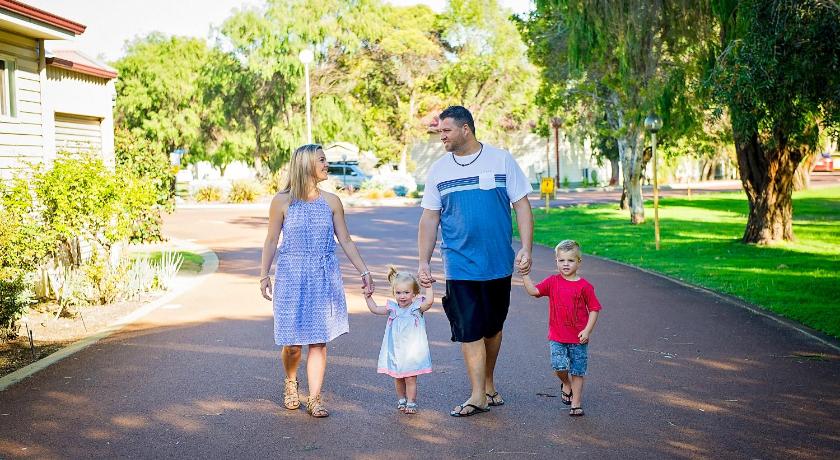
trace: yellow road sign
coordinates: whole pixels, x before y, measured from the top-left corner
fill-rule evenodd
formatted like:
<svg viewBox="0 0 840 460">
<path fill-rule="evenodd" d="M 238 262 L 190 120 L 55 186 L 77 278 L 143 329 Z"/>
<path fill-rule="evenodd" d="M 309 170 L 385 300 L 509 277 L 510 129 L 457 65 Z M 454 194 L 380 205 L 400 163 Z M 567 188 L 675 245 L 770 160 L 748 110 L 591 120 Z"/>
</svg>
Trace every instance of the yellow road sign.
<svg viewBox="0 0 840 460">
<path fill-rule="evenodd" d="M 554 179 L 549 177 L 550 178 L 541 178 L 540 189 L 541 194 L 550 194 L 554 192 Z"/>
</svg>

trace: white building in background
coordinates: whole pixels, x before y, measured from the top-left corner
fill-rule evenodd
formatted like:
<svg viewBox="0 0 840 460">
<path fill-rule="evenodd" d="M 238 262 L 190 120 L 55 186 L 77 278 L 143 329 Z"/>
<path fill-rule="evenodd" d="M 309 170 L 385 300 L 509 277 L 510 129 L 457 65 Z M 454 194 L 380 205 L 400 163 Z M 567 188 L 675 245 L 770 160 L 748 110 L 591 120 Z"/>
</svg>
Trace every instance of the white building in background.
<svg viewBox="0 0 840 460">
<path fill-rule="evenodd" d="M 53 41 L 71 39 L 83 33 L 86 27 L 70 20 L 16 1 L 0 2 L 0 114 L 0 178 L 7 178 L 26 163 L 51 162 L 59 151 L 74 151 L 89 150 L 101 154 L 107 163 L 113 163 L 114 151 L 113 130 L 114 80 L 117 75 L 114 70 L 74 51 L 57 51 L 50 53 L 47 49 Z"/>
<path fill-rule="evenodd" d="M 543 138 L 531 133 L 522 133 L 513 136 L 509 145 L 495 145 L 510 151 L 531 182 L 536 184 L 550 173 L 551 178 L 557 176 L 557 155 L 555 151 L 555 143 L 553 138 Z M 608 182 L 611 174 L 609 162 L 599 167 L 593 156 L 589 139 L 576 139 L 561 135 L 559 144 L 560 182 L 568 181 L 572 185 L 579 184 L 586 177 L 590 182 L 596 179 L 600 183 Z M 446 152 L 437 133 L 430 133 L 427 140 L 415 143 L 411 149 L 410 158 L 414 165 L 413 175 L 418 184 L 424 184 L 430 166 Z"/>
</svg>

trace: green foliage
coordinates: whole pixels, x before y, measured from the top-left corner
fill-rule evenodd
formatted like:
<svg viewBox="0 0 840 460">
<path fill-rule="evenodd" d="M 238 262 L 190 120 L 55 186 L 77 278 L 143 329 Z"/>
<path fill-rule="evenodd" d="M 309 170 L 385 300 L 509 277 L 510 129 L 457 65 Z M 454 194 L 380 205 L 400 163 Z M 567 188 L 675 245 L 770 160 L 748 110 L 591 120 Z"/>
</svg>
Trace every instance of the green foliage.
<svg viewBox="0 0 840 460">
<path fill-rule="evenodd" d="M 447 12 L 438 17 L 437 27 L 442 46 L 448 58 L 440 67 L 435 88 L 446 105 L 460 104 L 470 109 L 476 116 L 478 137 L 504 145 L 508 144 L 509 134 L 525 128 L 528 122 L 536 117 L 532 103 L 538 83 L 538 71 L 527 58 L 526 47 L 515 26 L 508 18 L 508 12 L 501 8 L 495 0 L 451 0 Z"/>
<path fill-rule="evenodd" d="M 711 2 L 721 25 L 721 42 L 709 47 L 709 54 L 720 58 L 708 61 L 712 72 L 707 89 L 717 101 L 731 110 L 733 129 L 747 136 L 757 132 L 767 150 L 804 146 L 811 150 L 817 146 L 819 139 L 818 121 L 837 136 L 840 126 L 840 57 L 840 10 L 835 3 L 813 0 L 794 2 L 783 0 L 718 1 Z"/>
<path fill-rule="evenodd" d="M 209 50 L 204 40 L 198 38 L 170 37 L 154 32 L 128 44 L 126 55 L 114 64 L 120 76 L 116 83 L 117 94 L 115 112 L 115 122 L 118 127 L 130 130 L 138 130 L 151 142 L 160 146 L 162 152 L 167 153 L 179 148 L 185 148 L 191 151 L 201 151 L 203 147 L 202 120 L 206 118 L 206 106 L 200 103 L 201 93 L 196 83 L 209 56 Z"/>
<path fill-rule="evenodd" d="M 194 197 L 196 201 L 201 202 L 213 202 L 220 201 L 223 196 L 223 191 L 218 187 L 210 185 L 206 185 L 199 188 L 195 193 Z"/>
<path fill-rule="evenodd" d="M 122 196 L 127 184 L 108 169 L 100 159 L 92 154 L 81 154 L 77 156 L 60 154 L 50 169 L 41 166 L 36 167 L 33 183 L 39 202 L 43 205 L 42 216 L 44 223 L 44 228 L 67 246 L 77 237 L 97 242 L 107 250 L 115 242 L 126 238 L 131 232 L 130 214 L 122 208 L 126 203 Z"/>
<path fill-rule="evenodd" d="M 53 233 L 46 229 L 36 207 L 28 181 L 22 177 L 17 177 L 8 186 L 0 182 L 0 222 L 4 222 L 0 227 L 0 279 L 11 283 L 26 273 L 33 270 L 54 250 L 56 241 Z"/>
<path fill-rule="evenodd" d="M 154 189 L 156 203 L 167 211 L 171 211 L 174 205 L 173 194 L 173 185 L 174 179 L 167 154 L 160 144 L 146 138 L 139 129 L 130 130 L 120 127 L 115 130 L 115 157 L 117 169 L 138 178 L 143 178 L 150 182 Z"/>
<path fill-rule="evenodd" d="M 260 184 L 251 180 L 238 180 L 231 183 L 231 188 L 227 196 L 227 200 L 232 203 L 246 203 L 255 201 L 262 193 L 262 188 Z"/>
<path fill-rule="evenodd" d="M 13 278 L 0 278 L 0 339 L 4 340 L 16 337 L 17 321 L 25 312 L 32 303 L 31 293 L 29 289 L 29 284 L 21 274 Z"/>
</svg>

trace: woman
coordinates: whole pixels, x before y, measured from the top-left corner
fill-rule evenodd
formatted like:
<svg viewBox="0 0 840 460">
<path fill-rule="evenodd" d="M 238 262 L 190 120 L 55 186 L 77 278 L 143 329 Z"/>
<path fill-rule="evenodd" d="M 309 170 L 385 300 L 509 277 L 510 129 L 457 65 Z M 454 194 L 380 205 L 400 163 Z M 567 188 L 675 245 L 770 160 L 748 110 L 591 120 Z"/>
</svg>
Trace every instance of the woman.
<svg viewBox="0 0 840 460">
<path fill-rule="evenodd" d="M 270 208 L 268 230 L 263 249 L 260 276 L 260 287 L 263 297 L 274 302 L 274 343 L 283 346 L 281 356 L 285 372 L 284 406 L 292 411 L 300 406 L 298 391 L 297 370 L 302 354 L 302 345 L 308 345 L 307 370 L 309 398 L 306 404 L 308 413 L 314 417 L 326 417 L 330 415 L 322 403 L 321 388 L 326 368 L 326 343 L 348 331 L 347 310 L 339 264 L 335 253 L 336 239 L 351 262 L 360 273 L 366 294 L 372 293 L 374 289 L 372 278 L 347 230 L 342 203 L 336 195 L 318 189 L 317 184 L 328 177 L 328 165 L 322 146 L 310 144 L 299 147 L 291 156 L 288 183 L 273 199 Z M 281 230 L 284 235 L 277 259 L 273 290 L 269 273 Z"/>
</svg>

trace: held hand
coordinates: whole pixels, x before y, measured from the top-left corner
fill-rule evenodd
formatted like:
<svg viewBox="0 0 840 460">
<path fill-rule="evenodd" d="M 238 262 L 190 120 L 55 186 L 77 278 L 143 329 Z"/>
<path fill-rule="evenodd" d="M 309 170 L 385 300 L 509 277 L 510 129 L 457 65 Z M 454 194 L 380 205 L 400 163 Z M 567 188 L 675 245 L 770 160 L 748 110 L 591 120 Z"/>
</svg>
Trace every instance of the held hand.
<svg viewBox="0 0 840 460">
<path fill-rule="evenodd" d="M 368 273 L 361 277 L 363 284 L 363 291 L 366 297 L 370 297 L 375 291 L 375 286 L 371 275 Z"/>
<path fill-rule="evenodd" d="M 265 277 L 260 280 L 260 289 L 262 297 L 270 301 L 272 300 L 272 290 L 271 281 L 270 277 Z"/>
<path fill-rule="evenodd" d="M 583 330 L 578 334 L 579 340 L 581 344 L 585 344 L 588 343 L 590 335 L 589 331 L 585 330 Z"/>
<path fill-rule="evenodd" d="M 522 275 L 526 275 L 530 273 L 531 266 L 532 262 L 530 251 L 525 248 L 521 248 L 518 252 L 515 259 L 515 265 L 521 276 Z"/>
<path fill-rule="evenodd" d="M 430 267 L 428 263 L 420 263 L 418 270 L 418 280 L 422 288 L 429 288 L 436 281 L 431 274 Z"/>
</svg>

